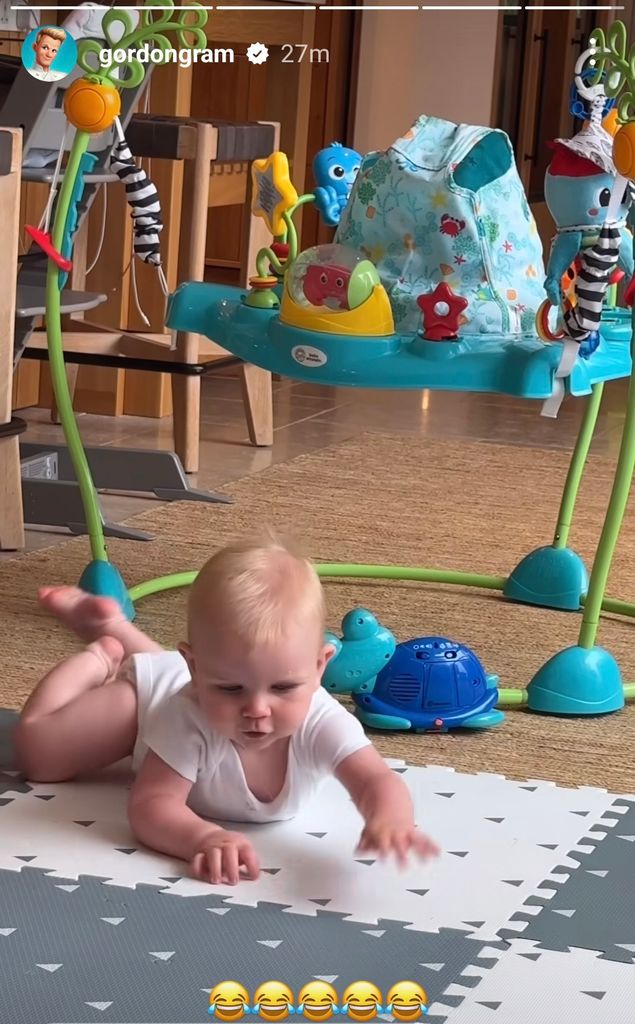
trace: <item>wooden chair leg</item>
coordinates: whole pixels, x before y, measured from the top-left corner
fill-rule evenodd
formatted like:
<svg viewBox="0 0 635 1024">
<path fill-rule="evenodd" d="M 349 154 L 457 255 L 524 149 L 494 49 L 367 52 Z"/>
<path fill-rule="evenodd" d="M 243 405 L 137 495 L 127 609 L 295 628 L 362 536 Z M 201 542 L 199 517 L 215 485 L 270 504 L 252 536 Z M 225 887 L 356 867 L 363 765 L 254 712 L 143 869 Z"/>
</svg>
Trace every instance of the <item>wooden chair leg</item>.
<svg viewBox="0 0 635 1024">
<path fill-rule="evenodd" d="M 250 440 L 254 446 L 269 446 L 273 444 L 273 397 L 271 372 L 249 364 L 243 364 L 241 370 L 241 381 L 244 406 Z M 270 244 L 271 238 L 263 219 L 250 213 L 244 219 L 244 230 L 242 250 L 241 284 L 246 287 L 251 274 L 255 273 L 256 255 L 261 248 Z M 247 182 L 246 209 L 251 212 L 252 190 L 251 173 Z M 278 150 L 280 145 L 280 125 L 276 122 L 269 122 L 274 124 L 274 150 Z"/>
<path fill-rule="evenodd" d="M 243 399 L 249 435 L 252 444 L 256 446 L 271 446 L 273 442 L 273 407 L 272 376 L 270 372 L 250 364 L 241 364 L 241 380 Z"/>
<path fill-rule="evenodd" d="M 198 472 L 199 466 L 200 412 L 201 382 L 200 377 L 173 374 L 171 379 L 172 383 L 174 441 L 176 453 L 180 459 L 186 473 Z"/>
<path fill-rule="evenodd" d="M 215 129 L 209 124 L 196 123 L 197 142 L 195 158 L 185 160 L 184 166 L 179 247 L 178 276 L 180 281 L 204 281 L 208 201 L 210 185 L 211 162 L 215 158 L 217 137 Z M 172 374 L 173 422 L 175 450 L 187 474 L 197 472 L 199 467 L 201 383 L 200 377 Z M 195 364 L 199 355 L 199 336 L 190 332 L 177 332 L 176 351 L 181 362 Z"/>
<path fill-rule="evenodd" d="M 19 438 L 16 436 L 0 440 L 0 466 L 3 470 L 0 474 L 0 550 L 20 550 L 24 548 L 25 540 L 21 483 Z"/>
</svg>

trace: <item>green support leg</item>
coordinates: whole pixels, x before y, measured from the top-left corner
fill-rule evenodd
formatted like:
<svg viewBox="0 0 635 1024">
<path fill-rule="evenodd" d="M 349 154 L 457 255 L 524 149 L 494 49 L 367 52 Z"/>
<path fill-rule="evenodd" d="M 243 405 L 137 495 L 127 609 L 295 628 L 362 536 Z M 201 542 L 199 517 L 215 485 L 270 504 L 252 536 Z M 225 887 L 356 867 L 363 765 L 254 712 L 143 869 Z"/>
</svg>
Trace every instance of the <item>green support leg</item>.
<svg viewBox="0 0 635 1024">
<path fill-rule="evenodd" d="M 635 467 L 635 377 L 632 370 L 620 450 L 612 490 L 593 566 L 585 601 L 578 645 L 559 652 L 540 669 L 528 687 L 528 706 L 534 710 L 559 714 L 586 715 L 602 714 L 620 709 L 624 704 L 625 696 L 620 670 L 614 657 L 607 651 L 595 645 L 608 577 L 625 512 Z M 635 356 L 635 313 L 634 309 L 631 357 Z"/>
<path fill-rule="evenodd" d="M 134 608 L 121 574 L 108 557 L 99 501 L 75 416 L 65 370 L 61 321 L 61 305 L 58 268 L 49 258 L 46 282 L 46 321 L 50 371 L 57 406 L 69 452 L 80 490 L 90 541 L 92 559 L 84 571 L 79 582 L 80 588 L 88 592 L 114 598 L 129 618 L 134 618 Z M 90 135 L 78 130 L 71 149 L 58 201 L 52 232 L 53 247 L 60 251 L 80 163 L 90 141 Z"/>
<path fill-rule="evenodd" d="M 609 574 L 615 549 L 623 521 L 635 468 L 635 377 L 632 372 L 629 385 L 626 414 L 617 466 L 610 499 L 592 570 L 585 602 L 583 617 L 579 638 L 579 646 L 588 650 L 594 647 Z M 631 355 L 635 358 L 635 322 L 634 335 L 631 347 Z"/>
<path fill-rule="evenodd" d="M 593 387 L 590 399 L 587 403 L 570 464 L 566 480 L 557 520 L 553 543 L 553 548 L 558 549 L 566 548 L 576 503 L 583 474 L 591 443 L 593 438 L 601 403 L 605 383 L 601 382 Z"/>
</svg>

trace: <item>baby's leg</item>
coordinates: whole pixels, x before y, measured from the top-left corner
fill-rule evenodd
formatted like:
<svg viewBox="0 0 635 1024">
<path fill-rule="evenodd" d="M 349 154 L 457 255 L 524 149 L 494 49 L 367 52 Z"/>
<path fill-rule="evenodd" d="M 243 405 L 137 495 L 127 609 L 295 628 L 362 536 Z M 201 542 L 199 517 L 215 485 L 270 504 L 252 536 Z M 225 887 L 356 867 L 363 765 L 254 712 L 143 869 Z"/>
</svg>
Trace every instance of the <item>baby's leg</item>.
<svg viewBox="0 0 635 1024">
<path fill-rule="evenodd" d="M 53 782 L 66 781 L 80 774 L 105 767 L 132 753 L 137 733 L 137 697 L 135 685 L 117 675 L 124 653 L 122 643 L 111 637 L 105 637 L 89 645 L 85 650 L 66 659 L 53 668 L 39 683 L 24 707 L 15 734 L 15 742 L 18 765 L 32 781 Z"/>
<path fill-rule="evenodd" d="M 147 636 L 127 619 L 118 603 L 112 598 L 92 596 L 76 587 L 62 586 L 40 588 L 39 595 L 40 604 L 55 615 L 62 623 L 85 642 L 90 643 L 104 636 L 115 637 L 122 645 L 125 658 L 136 653 L 161 651 L 161 646 Z"/>
</svg>

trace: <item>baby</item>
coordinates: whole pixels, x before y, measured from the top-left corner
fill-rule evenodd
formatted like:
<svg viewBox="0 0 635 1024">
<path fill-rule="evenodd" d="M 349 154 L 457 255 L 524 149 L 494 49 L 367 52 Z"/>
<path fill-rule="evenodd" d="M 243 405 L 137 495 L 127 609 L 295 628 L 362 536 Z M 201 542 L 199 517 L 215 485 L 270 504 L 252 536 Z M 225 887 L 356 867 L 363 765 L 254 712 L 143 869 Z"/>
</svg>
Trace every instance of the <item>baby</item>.
<svg viewBox="0 0 635 1024">
<path fill-rule="evenodd" d="M 88 595 L 73 587 L 42 588 L 39 600 L 88 645 L 56 666 L 40 681 L 24 707 L 16 732 L 17 761 L 32 781 L 57 782 L 105 767 L 131 754 L 136 775 L 128 807 L 130 825 L 139 840 L 154 849 L 189 862 L 192 875 L 207 882 L 234 884 L 243 878 L 257 879 L 260 869 L 257 853 L 248 837 L 214 822 L 265 822 L 292 818 L 325 776 L 334 775 L 348 791 L 365 822 L 357 850 L 395 856 L 403 867 L 411 851 L 425 858 L 438 853 L 437 847 L 415 825 L 410 794 L 402 779 L 388 767 L 365 734 L 359 721 L 320 685 L 325 665 L 335 651 L 324 640 L 325 614 L 323 590 L 314 568 L 306 559 L 273 536 L 260 541 L 244 541 L 220 550 L 205 564 L 190 591 L 188 610 L 188 639 L 175 651 L 165 651 L 125 618 L 115 600 Z"/>
</svg>

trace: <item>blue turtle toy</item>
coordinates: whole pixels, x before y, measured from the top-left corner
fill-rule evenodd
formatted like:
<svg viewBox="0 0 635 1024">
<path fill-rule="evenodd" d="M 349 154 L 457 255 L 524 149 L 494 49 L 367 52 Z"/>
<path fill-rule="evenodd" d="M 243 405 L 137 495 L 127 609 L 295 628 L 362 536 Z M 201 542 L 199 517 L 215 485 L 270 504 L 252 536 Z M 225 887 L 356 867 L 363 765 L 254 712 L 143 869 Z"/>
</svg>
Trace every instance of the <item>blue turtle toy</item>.
<svg viewBox="0 0 635 1024">
<path fill-rule="evenodd" d="M 331 692 L 342 693 L 368 692 L 372 687 L 377 674 L 392 657 L 396 647 L 396 641 L 392 633 L 380 624 L 373 613 L 363 608 L 354 608 L 343 617 L 342 624 L 342 639 L 330 632 L 326 633 L 325 642 L 333 646 L 336 653 L 327 664 L 321 683 Z"/>
<path fill-rule="evenodd" d="M 367 609 L 355 608 L 342 621 L 342 639 L 329 632 L 326 638 L 337 650 L 328 664 L 322 684 L 333 693 L 351 692 L 358 717 L 365 725 L 379 729 L 444 732 L 454 728 L 484 729 L 499 724 L 505 717 L 496 707 L 498 699 L 498 677 L 487 674 L 476 654 L 467 646 L 442 637 L 422 637 L 397 644 L 393 635 Z"/>
</svg>

